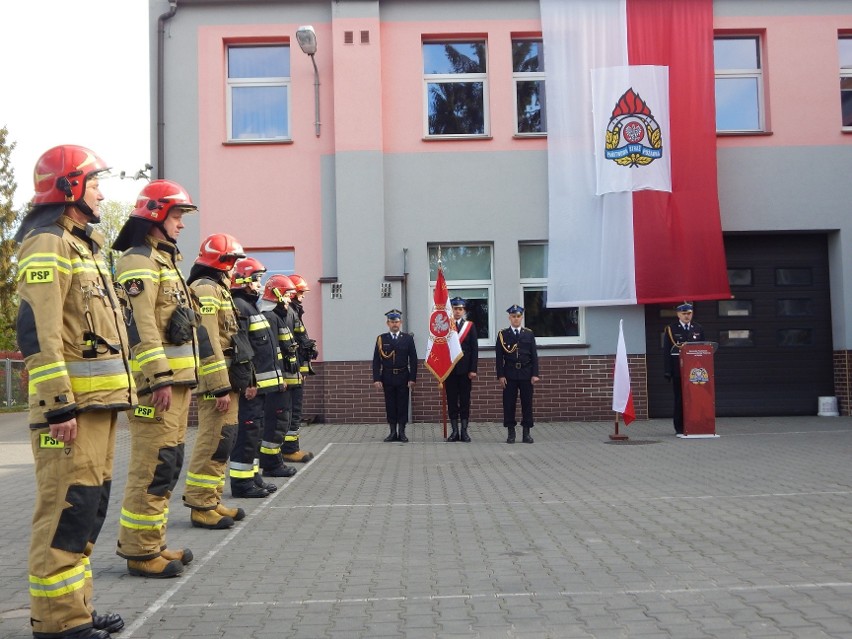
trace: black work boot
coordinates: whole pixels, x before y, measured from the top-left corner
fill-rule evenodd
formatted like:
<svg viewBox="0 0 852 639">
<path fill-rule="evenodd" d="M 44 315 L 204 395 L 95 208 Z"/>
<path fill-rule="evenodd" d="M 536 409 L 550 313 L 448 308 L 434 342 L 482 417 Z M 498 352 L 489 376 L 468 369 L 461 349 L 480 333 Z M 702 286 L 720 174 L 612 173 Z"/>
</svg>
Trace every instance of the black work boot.
<svg viewBox="0 0 852 639">
<path fill-rule="evenodd" d="M 401 424 L 399 425 L 398 436 L 398 441 L 404 443 L 410 442 L 408 441 L 410 440 L 406 437 L 405 432 L 406 425 L 405 424 Z"/>
<path fill-rule="evenodd" d="M 446 442 L 455 442 L 459 441 L 458 419 L 450 419 L 451 427 L 451 434 L 447 438 Z"/>
<path fill-rule="evenodd" d="M 108 633 L 114 633 L 119 631 L 124 628 L 125 623 L 118 613 L 108 613 L 100 615 L 95 611 L 92 612 L 92 627 L 97 630 L 105 631 Z"/>
<path fill-rule="evenodd" d="M 461 442 L 470 443 L 471 439 L 468 433 L 468 419 L 461 419 L 461 431 L 460 440 Z"/>
<path fill-rule="evenodd" d="M 294 476 L 297 471 L 294 467 L 287 466 L 283 463 L 273 468 L 267 468 L 263 469 L 262 473 L 264 477 L 281 477 L 288 478 Z"/>
<path fill-rule="evenodd" d="M 264 498 L 270 495 L 268 491 L 256 485 L 253 479 L 244 479 L 240 480 L 231 480 L 231 493 L 234 498 Z"/>
<path fill-rule="evenodd" d="M 522 433 L 522 439 L 523 443 L 531 444 L 535 442 L 534 441 L 530 434 L 530 426 L 523 426 Z"/>
<path fill-rule="evenodd" d="M 507 426 L 507 436 L 506 443 L 511 444 L 515 443 L 516 433 L 515 426 Z"/>
<path fill-rule="evenodd" d="M 262 477 L 261 474 L 256 472 L 253 477 L 253 481 L 255 485 L 269 493 L 272 493 L 278 490 L 277 484 L 265 482 Z"/>
<path fill-rule="evenodd" d="M 397 428 L 397 424 L 389 424 L 389 435 L 382 441 L 387 442 L 391 442 L 398 441 Z"/>
<path fill-rule="evenodd" d="M 95 627 L 90 627 L 68 634 L 62 635 L 63 639 L 109 639 L 110 635 L 108 631 L 94 628 Z"/>
</svg>

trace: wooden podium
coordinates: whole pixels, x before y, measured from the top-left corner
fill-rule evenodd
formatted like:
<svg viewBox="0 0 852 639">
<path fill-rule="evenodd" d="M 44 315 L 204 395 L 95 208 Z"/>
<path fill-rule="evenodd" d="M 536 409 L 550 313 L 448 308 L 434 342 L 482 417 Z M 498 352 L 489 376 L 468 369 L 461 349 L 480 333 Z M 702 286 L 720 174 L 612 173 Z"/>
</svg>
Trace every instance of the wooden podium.
<svg viewBox="0 0 852 639">
<path fill-rule="evenodd" d="M 679 361 L 682 387 L 684 424 L 682 438 L 719 438 L 715 431 L 715 395 L 714 372 L 714 354 L 718 344 L 711 342 L 688 342 L 681 347 Z"/>
</svg>

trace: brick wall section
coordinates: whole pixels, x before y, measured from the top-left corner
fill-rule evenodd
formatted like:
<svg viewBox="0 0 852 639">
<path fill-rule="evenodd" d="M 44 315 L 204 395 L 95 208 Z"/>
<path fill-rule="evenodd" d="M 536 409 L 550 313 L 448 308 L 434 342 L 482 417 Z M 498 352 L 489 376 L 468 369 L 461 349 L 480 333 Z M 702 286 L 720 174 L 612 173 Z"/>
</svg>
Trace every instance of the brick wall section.
<svg viewBox="0 0 852 639">
<path fill-rule="evenodd" d="M 535 390 L 535 417 L 537 421 L 604 421 L 615 420 L 611 409 L 614 356 L 559 356 L 540 359 L 541 380 Z M 370 361 L 314 363 L 314 367 L 318 374 L 305 380 L 305 417 L 314 416 L 325 423 L 385 423 L 383 394 L 372 387 Z M 478 381 L 474 382 L 471 421 L 502 422 L 501 390 L 494 374 L 492 360 L 483 360 Z M 413 397 L 413 416 L 415 422 L 438 422 L 441 418 L 441 403 L 437 382 L 421 361 Z M 637 419 L 647 419 L 646 363 L 644 355 L 628 356 Z"/>
<path fill-rule="evenodd" d="M 847 350 L 845 351 L 835 351 L 833 356 L 834 370 L 834 384 L 835 392 L 838 402 L 838 407 L 840 415 L 847 416 L 852 416 L 852 351 Z"/>
</svg>

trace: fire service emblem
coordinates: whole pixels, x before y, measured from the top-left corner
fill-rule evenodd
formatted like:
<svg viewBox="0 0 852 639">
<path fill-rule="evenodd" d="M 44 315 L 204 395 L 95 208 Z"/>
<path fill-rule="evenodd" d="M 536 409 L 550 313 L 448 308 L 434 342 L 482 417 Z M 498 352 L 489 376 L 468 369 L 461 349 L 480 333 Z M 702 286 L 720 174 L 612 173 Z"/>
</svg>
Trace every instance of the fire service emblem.
<svg viewBox="0 0 852 639">
<path fill-rule="evenodd" d="M 605 157 L 621 166 L 632 167 L 644 166 L 663 156 L 663 142 L 660 127 L 647 104 L 630 88 L 621 96 L 612 112 L 606 133 Z"/>
</svg>

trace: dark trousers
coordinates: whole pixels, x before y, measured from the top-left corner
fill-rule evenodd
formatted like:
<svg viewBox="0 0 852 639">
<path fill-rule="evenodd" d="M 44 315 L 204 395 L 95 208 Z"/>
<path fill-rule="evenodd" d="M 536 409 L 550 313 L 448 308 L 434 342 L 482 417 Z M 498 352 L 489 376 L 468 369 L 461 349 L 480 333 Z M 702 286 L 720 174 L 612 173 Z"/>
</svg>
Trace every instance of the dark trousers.
<svg viewBox="0 0 852 639">
<path fill-rule="evenodd" d="M 239 401 L 238 418 L 238 427 L 236 439 L 231 455 L 231 461 L 243 464 L 252 464 L 258 455 L 260 439 L 264 424 L 266 395 L 258 395 L 251 401 L 242 396 Z"/>
<path fill-rule="evenodd" d="M 516 422 L 515 418 L 518 394 L 520 394 L 522 415 L 521 425 L 524 427 L 533 427 L 533 386 L 530 379 L 525 379 L 519 380 L 507 378 L 507 383 L 502 395 L 504 419 L 504 426 L 508 427 L 515 426 Z"/>
<path fill-rule="evenodd" d="M 383 384 L 383 388 L 386 412 L 388 424 L 394 424 L 402 426 L 407 424 L 409 403 L 409 389 L 407 383 L 399 385 L 393 385 Z"/>
<path fill-rule="evenodd" d="M 444 382 L 446 392 L 448 407 L 448 414 L 451 419 L 459 419 L 468 420 L 470 412 L 470 400 L 472 384 L 472 380 L 466 375 L 459 375 L 451 374 Z"/>
<path fill-rule="evenodd" d="M 302 416 L 304 392 L 304 388 L 303 384 L 290 386 L 287 393 L 292 393 L 291 398 L 291 415 L 290 424 L 294 425 L 298 428 L 301 422 Z"/>
<path fill-rule="evenodd" d="M 683 433 L 683 402 L 681 380 L 681 376 L 676 376 L 672 378 L 673 395 L 674 399 L 673 410 L 673 420 L 676 433 L 681 434 Z"/>
<path fill-rule="evenodd" d="M 267 398 L 264 406 L 263 431 L 260 459 L 260 467 L 266 469 L 274 469 L 281 465 L 280 452 L 289 425 L 290 403 L 290 391 L 269 393 L 265 397 Z M 277 449 L 277 453 L 264 453 L 264 444 L 269 451 Z"/>
</svg>

